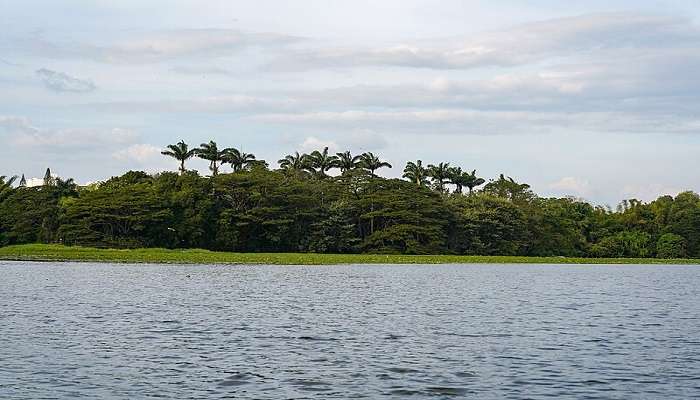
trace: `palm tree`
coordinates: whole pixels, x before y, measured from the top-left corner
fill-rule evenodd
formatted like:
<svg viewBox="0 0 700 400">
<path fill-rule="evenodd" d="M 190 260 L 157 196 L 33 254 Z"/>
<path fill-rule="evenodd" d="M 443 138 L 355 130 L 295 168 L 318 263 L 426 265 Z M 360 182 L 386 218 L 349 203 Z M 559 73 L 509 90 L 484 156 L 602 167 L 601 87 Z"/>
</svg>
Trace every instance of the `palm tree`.
<svg viewBox="0 0 700 400">
<path fill-rule="evenodd" d="M 366 169 L 370 172 L 372 176 L 376 176 L 375 171 L 381 168 L 385 167 L 392 168 L 391 164 L 382 161 L 376 156 L 372 152 L 363 153 L 360 157 L 360 164 L 359 164 L 362 168 Z"/>
<path fill-rule="evenodd" d="M 230 163 L 234 171 L 237 172 L 249 168 L 256 159 L 255 155 L 243 152 L 239 150 L 234 148 L 224 150 L 224 154 L 222 157 L 222 161 L 225 162 Z"/>
<path fill-rule="evenodd" d="M 476 176 L 476 170 L 474 170 L 470 173 L 464 173 L 463 176 L 464 177 L 463 186 L 469 187 L 469 192 L 470 196 L 473 192 L 473 189 L 485 183 L 485 179 Z"/>
<path fill-rule="evenodd" d="M 216 142 L 211 141 L 208 143 L 202 143 L 196 151 L 197 158 L 198 157 L 211 162 L 209 168 L 213 176 L 216 176 L 218 173 L 218 163 L 222 161 L 222 157 L 226 154 L 226 150 L 219 151 Z"/>
<path fill-rule="evenodd" d="M 176 144 L 171 144 L 167 146 L 167 150 L 161 151 L 161 154 L 167 156 L 171 157 L 179 161 L 180 163 L 179 171 L 181 175 L 186 172 L 185 165 L 185 161 L 191 158 L 197 154 L 198 149 L 189 149 L 187 144 L 182 140 Z"/>
<path fill-rule="evenodd" d="M 462 190 L 465 185 L 466 180 L 465 175 L 460 167 L 451 167 L 449 170 L 449 179 L 448 177 L 450 183 L 455 185 L 456 189 L 455 188 L 455 193 L 462 193 Z"/>
<path fill-rule="evenodd" d="M 60 177 L 55 177 L 55 187 L 59 194 L 59 197 L 74 196 L 78 194 L 77 190 L 79 186 L 75 183 L 73 177 L 63 181 Z"/>
<path fill-rule="evenodd" d="M 322 152 L 317 150 L 312 152 L 308 157 L 308 162 L 306 166 L 309 171 L 321 178 L 325 178 L 327 176 L 326 172 L 335 167 L 336 167 L 338 161 L 338 157 L 333 155 L 328 155 L 328 147 L 325 147 Z"/>
<path fill-rule="evenodd" d="M 427 180 L 428 176 L 427 171 L 424 166 L 423 168 L 422 160 L 417 160 L 416 163 L 409 161 L 404 169 L 403 179 L 405 178 L 419 186 L 423 186 L 427 184 Z"/>
<path fill-rule="evenodd" d="M 295 152 L 295 154 L 286 156 L 282 159 L 278 160 L 281 169 L 287 171 L 296 173 L 300 173 L 305 171 L 307 165 L 308 155 L 304 154 L 300 155 L 299 152 Z"/>
<path fill-rule="evenodd" d="M 428 165 L 428 176 L 432 178 L 436 187 L 440 192 L 444 192 L 445 189 L 444 184 L 449 180 L 450 174 L 450 167 L 449 163 L 442 162 L 437 165 Z"/>
<path fill-rule="evenodd" d="M 346 151 L 342 153 L 336 153 L 337 159 L 337 167 L 341 170 L 341 174 L 346 172 L 357 168 L 360 162 L 360 156 L 352 156 L 350 151 Z"/>
<path fill-rule="evenodd" d="M 13 189 L 12 185 L 16 181 L 17 177 L 18 176 L 13 176 L 8 179 L 6 176 L 0 176 L 0 202 L 4 200 L 10 193 Z"/>
</svg>

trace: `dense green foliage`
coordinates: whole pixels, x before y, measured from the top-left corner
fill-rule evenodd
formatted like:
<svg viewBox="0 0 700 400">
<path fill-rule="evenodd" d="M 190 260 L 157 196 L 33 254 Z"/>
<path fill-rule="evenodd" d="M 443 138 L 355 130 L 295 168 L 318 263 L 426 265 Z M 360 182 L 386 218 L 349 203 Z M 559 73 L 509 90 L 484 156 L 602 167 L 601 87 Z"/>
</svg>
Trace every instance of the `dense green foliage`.
<svg viewBox="0 0 700 400">
<path fill-rule="evenodd" d="M 267 163 L 237 149 L 218 149 L 215 142 L 204 144 L 202 150 L 191 151 L 182 141 L 163 152 L 177 161 L 180 173 L 166 172 L 154 175 L 134 171 L 82 188 L 47 173 L 43 187 L 13 186 L 13 179 L 0 178 L 0 245 L 46 243 L 117 248 L 161 247 L 166 248 L 194 248 L 238 252 L 421 254 L 655 258 L 700 258 L 700 196 L 691 192 L 662 197 L 648 204 L 629 199 L 614 211 L 571 198 L 540 198 L 527 185 L 502 175 L 488 183 L 476 175 L 443 163 L 424 167 L 421 161 L 407 163 L 403 180 L 377 177 L 378 169 L 392 167 L 371 153 L 353 157 L 350 153 L 329 154 L 327 148 L 307 155 L 292 154 L 280 160 L 280 170 L 270 170 Z M 211 177 L 186 170 L 184 162 L 195 155 L 210 160 Z M 328 173 L 333 168 L 343 171 L 337 176 Z M 221 169 L 223 164 L 230 164 L 229 173 Z"/>
</svg>

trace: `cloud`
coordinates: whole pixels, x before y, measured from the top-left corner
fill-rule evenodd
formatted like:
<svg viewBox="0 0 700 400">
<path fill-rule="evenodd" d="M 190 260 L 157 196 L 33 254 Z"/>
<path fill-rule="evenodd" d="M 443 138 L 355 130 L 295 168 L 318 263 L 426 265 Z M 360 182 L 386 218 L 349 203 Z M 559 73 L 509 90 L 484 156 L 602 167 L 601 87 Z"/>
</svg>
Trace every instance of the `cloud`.
<svg viewBox="0 0 700 400">
<path fill-rule="evenodd" d="M 7 131 L 31 132 L 35 132 L 40 129 L 32 126 L 30 122 L 27 118 L 14 116 L 0 116 L 0 128 L 1 128 Z"/>
<path fill-rule="evenodd" d="M 171 71 L 179 74 L 188 75 L 197 75 L 201 76 L 212 75 L 231 76 L 235 76 L 234 72 L 230 70 L 218 67 L 206 66 L 180 66 L 178 67 L 174 67 L 170 69 Z"/>
<path fill-rule="evenodd" d="M 349 148 L 360 152 L 380 150 L 386 148 L 388 144 L 384 136 L 370 129 L 360 129 L 358 130 L 352 131 L 345 135 L 340 140 L 340 144 L 345 148 Z"/>
<path fill-rule="evenodd" d="M 126 148 L 117 151 L 112 154 L 113 158 L 120 161 L 135 161 L 142 164 L 151 162 L 156 158 L 161 156 L 161 149 L 155 146 L 148 144 L 133 144 Z"/>
<path fill-rule="evenodd" d="M 41 34 L 15 40 L 8 45 L 21 52 L 56 59 L 87 59 L 98 62 L 114 64 L 139 64 L 156 63 L 170 60 L 200 57 L 218 57 L 229 56 L 243 49 L 255 47 L 273 47 L 284 46 L 299 42 L 302 38 L 272 33 L 248 33 L 230 29 L 176 29 L 150 32 L 119 34 L 117 39 L 97 44 L 85 42 L 61 40 L 55 37 L 47 39 Z"/>
<path fill-rule="evenodd" d="M 321 150 L 328 146 L 329 152 L 332 153 L 339 151 L 339 145 L 333 141 L 322 140 L 315 137 L 306 137 L 300 147 L 300 151 L 305 153 L 309 153 L 316 150 Z"/>
<path fill-rule="evenodd" d="M 690 188 L 682 189 L 662 184 L 630 184 L 624 185 L 620 193 L 621 199 L 627 199 L 636 198 L 643 201 L 652 201 L 663 195 L 669 195 L 674 196 L 685 190 L 691 190 Z"/>
<path fill-rule="evenodd" d="M 137 139 L 138 135 L 130 129 L 117 128 L 97 129 L 82 128 L 60 129 L 51 129 L 41 128 L 33 125 L 29 119 L 23 117 L 9 116 L 0 116 L 0 132 L 5 132 L 10 135 L 10 142 L 18 146 L 53 149 L 69 149 L 106 147 L 110 145 L 130 143 Z"/>
<path fill-rule="evenodd" d="M 88 80 L 83 80 L 75 78 L 63 73 L 43 68 L 36 71 L 37 74 L 48 89 L 58 92 L 66 92 L 85 93 L 94 91 L 96 87 L 94 83 Z"/>
<path fill-rule="evenodd" d="M 254 96 L 242 94 L 211 96 L 199 98 L 148 101 L 132 100 L 84 104 L 85 107 L 95 109 L 99 111 L 132 113 L 136 112 L 171 113 L 200 113 L 263 112 L 298 109 L 297 101 L 292 98 L 286 98 L 282 95 L 274 96 Z"/>
<path fill-rule="evenodd" d="M 388 144 L 384 136 L 374 131 L 357 129 L 352 131 L 331 133 L 321 131 L 319 135 L 308 136 L 304 136 L 301 144 L 296 136 L 291 134 L 286 134 L 281 137 L 281 143 L 287 148 L 291 148 L 303 153 L 308 153 L 317 150 L 321 150 L 325 147 L 328 147 L 330 153 L 334 153 L 349 150 L 355 153 L 380 150 L 386 148 Z"/>
<path fill-rule="evenodd" d="M 489 77 L 458 79 L 439 76 L 410 83 L 403 83 L 345 86 L 312 90 L 299 89 L 273 92 L 258 92 L 176 99 L 111 101 L 86 105 L 100 111 L 139 113 L 153 112 L 196 113 L 265 113 L 276 114 L 294 112 L 345 112 L 375 110 L 392 111 L 423 111 L 438 109 L 559 113 L 609 112 L 639 114 L 646 120 L 652 114 L 664 121 L 674 116 L 679 124 L 698 118 L 694 105 L 700 100 L 700 75 L 694 72 L 700 69 L 700 47 L 696 50 L 669 49 L 650 54 L 622 49 L 606 56 L 604 60 L 551 65 L 499 73 Z"/>
<path fill-rule="evenodd" d="M 620 50 L 617 55 L 610 54 L 606 61 L 552 65 L 535 69 L 518 70 L 478 79 L 451 79 L 439 77 L 421 82 L 386 85 L 361 85 L 341 87 L 310 92 L 300 92 L 293 95 L 297 102 L 309 108 L 331 107 L 336 108 L 466 108 L 484 110 L 512 110 L 584 112 L 589 111 L 624 111 L 650 113 L 669 113 L 693 117 L 697 115 L 694 104 L 700 101 L 700 76 L 694 72 L 700 69 L 700 47 L 696 50 L 673 50 L 661 51 L 656 54 L 632 53 Z"/>
<path fill-rule="evenodd" d="M 549 189 L 561 192 L 567 195 L 583 196 L 584 197 L 589 195 L 591 190 L 589 182 L 587 180 L 574 177 L 564 177 L 559 180 L 553 183 L 549 184 Z"/>
<path fill-rule="evenodd" d="M 439 133 L 480 135 L 538 133 L 557 133 L 563 129 L 587 132 L 680 133 L 700 134 L 700 119 L 679 119 L 674 115 L 648 115 L 633 113 L 600 111 L 592 112 L 540 112 L 518 111 L 443 109 L 426 109 L 424 110 L 406 110 L 372 111 L 360 110 L 311 112 L 307 113 L 277 113 L 256 115 L 246 118 L 254 121 L 282 125 L 297 124 L 321 129 L 350 130 L 365 129 L 398 132 L 432 134 Z"/>
<path fill-rule="evenodd" d="M 438 69 L 469 69 L 489 66 L 510 67 L 539 61 L 554 56 L 577 56 L 585 53 L 614 48 L 646 48 L 676 46 L 680 47 L 697 42 L 700 37 L 698 29 L 690 20 L 672 17 L 627 13 L 609 13 L 577 16 L 526 24 L 510 29 L 486 33 L 469 38 L 445 38 L 438 40 L 396 44 L 386 47 L 364 48 L 341 47 L 300 50 L 281 57 L 269 66 L 274 69 L 296 69 L 341 68 L 365 66 L 391 66 Z"/>
<path fill-rule="evenodd" d="M 0 64 L 1 64 L 13 67 L 17 67 L 21 66 L 21 64 L 15 63 L 2 58 L 0 58 Z"/>
</svg>

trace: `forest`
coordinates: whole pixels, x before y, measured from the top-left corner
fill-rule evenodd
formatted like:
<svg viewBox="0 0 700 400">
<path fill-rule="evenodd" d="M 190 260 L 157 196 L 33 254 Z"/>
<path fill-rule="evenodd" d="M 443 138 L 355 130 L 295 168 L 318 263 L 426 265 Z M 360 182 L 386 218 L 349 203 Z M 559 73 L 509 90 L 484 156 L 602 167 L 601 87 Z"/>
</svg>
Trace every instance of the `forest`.
<svg viewBox="0 0 700 400">
<path fill-rule="evenodd" d="M 279 160 L 276 170 L 263 160 L 234 148 L 219 149 L 214 141 L 192 149 L 182 141 L 167 147 L 162 154 L 177 163 L 178 171 L 153 174 L 135 171 L 85 186 L 79 186 L 71 179 L 56 178 L 48 169 L 42 186 L 28 187 L 24 178 L 0 176 L 0 246 L 30 243 L 57 243 L 105 248 L 195 248 L 239 252 L 282 252 L 561 256 L 573 257 L 700 258 L 700 197 L 694 191 L 660 197 L 648 204 L 634 199 L 622 201 L 616 209 L 593 205 L 576 198 L 545 198 L 537 196 L 528 185 L 503 175 L 488 180 L 447 162 L 426 166 L 419 160 L 406 163 L 402 179 L 388 179 L 378 175 L 383 169 L 393 167 L 370 152 L 354 156 L 349 152 L 329 154 L 328 148 L 307 154 L 294 153 Z M 209 161 L 209 177 L 187 169 L 186 162 L 194 156 Z"/>
</svg>

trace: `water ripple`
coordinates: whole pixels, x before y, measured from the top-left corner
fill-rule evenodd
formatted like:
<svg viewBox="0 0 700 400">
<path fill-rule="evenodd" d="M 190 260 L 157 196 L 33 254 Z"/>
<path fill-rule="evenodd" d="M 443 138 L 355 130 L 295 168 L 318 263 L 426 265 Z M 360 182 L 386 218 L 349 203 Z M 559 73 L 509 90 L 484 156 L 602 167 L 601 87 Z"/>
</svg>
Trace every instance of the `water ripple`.
<svg viewBox="0 0 700 400">
<path fill-rule="evenodd" d="M 2 263 L 0 286 L 0 399 L 148 398 L 317 399 L 378 398 L 399 399 L 466 398 L 495 399 L 604 398 L 683 399 L 698 397 L 700 386 L 700 268 L 688 266 L 544 266 L 532 265 L 279 267 L 275 266 L 188 266 L 20 263 Z"/>
</svg>

